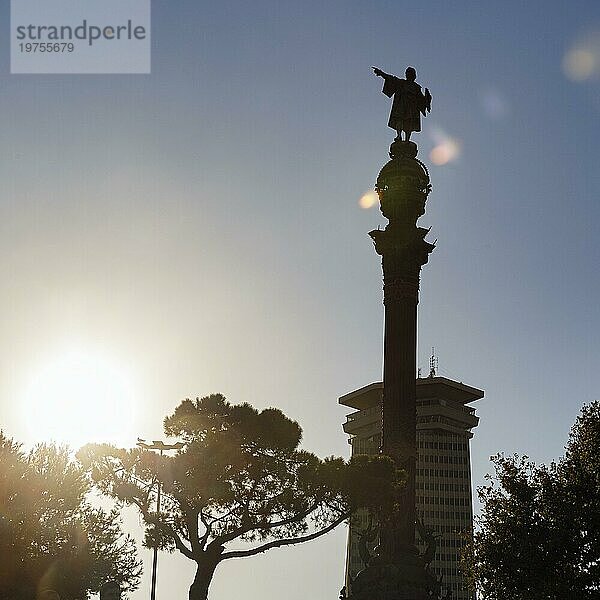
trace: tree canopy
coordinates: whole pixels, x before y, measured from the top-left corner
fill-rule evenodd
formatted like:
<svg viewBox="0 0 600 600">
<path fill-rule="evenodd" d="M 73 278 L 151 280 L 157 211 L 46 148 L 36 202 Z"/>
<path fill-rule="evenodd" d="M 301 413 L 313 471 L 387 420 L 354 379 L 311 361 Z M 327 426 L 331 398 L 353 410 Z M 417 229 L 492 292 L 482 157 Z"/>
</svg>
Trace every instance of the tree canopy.
<svg viewBox="0 0 600 600">
<path fill-rule="evenodd" d="M 275 548 L 311 540 L 325 534 L 347 519 L 358 506 L 376 510 L 395 501 L 399 485 L 395 465 L 388 459 L 363 457 L 349 462 L 333 457 L 322 460 L 313 454 L 299 448 L 302 433 L 300 426 L 277 409 L 270 408 L 259 411 L 247 404 L 229 404 L 222 395 L 216 394 L 199 399 L 183 401 L 164 422 L 165 435 L 180 438 L 186 445 L 173 456 L 160 456 L 143 449 L 119 449 L 106 445 L 85 446 L 78 455 L 102 491 L 123 503 L 137 506 L 146 522 L 146 545 L 179 552 L 196 563 L 196 575 L 189 594 L 190 600 L 207 599 L 209 585 L 218 564 L 224 560 L 247 557 Z M 156 513 L 156 497 L 159 481 L 163 493 L 160 513 Z"/>
<path fill-rule="evenodd" d="M 34 599 L 38 591 L 45 588 L 57 590 L 62 600 L 80 600 L 99 590 L 104 583 L 114 579 L 126 593 L 138 586 L 141 570 L 133 540 L 122 532 L 118 512 L 95 507 L 88 500 L 91 484 L 83 469 L 71 456 L 67 449 L 45 444 L 40 445 L 28 452 L 24 452 L 21 446 L 0 432 L 0 600 Z"/>
<path fill-rule="evenodd" d="M 600 596 L 600 402 L 595 402 L 583 408 L 571 431 L 564 456 L 557 462 L 547 465 L 536 465 L 526 457 L 498 455 L 492 458 L 495 466 L 495 477 L 488 476 L 489 483 L 478 490 L 483 509 L 472 543 L 465 557 L 465 565 L 471 579 L 477 586 L 482 600 L 561 600 L 565 598 L 594 599 Z"/>
</svg>

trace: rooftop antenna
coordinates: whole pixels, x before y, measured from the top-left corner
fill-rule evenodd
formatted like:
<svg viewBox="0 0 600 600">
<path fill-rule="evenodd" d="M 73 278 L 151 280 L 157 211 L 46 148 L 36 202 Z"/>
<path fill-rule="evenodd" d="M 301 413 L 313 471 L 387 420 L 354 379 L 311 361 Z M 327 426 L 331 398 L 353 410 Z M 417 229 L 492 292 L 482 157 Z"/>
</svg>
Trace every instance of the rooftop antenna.
<svg viewBox="0 0 600 600">
<path fill-rule="evenodd" d="M 429 377 L 435 377 L 437 373 L 438 365 L 438 360 L 436 356 L 435 355 L 435 349 L 436 348 L 432 347 L 431 355 L 429 363 L 430 369 L 429 373 Z"/>
</svg>

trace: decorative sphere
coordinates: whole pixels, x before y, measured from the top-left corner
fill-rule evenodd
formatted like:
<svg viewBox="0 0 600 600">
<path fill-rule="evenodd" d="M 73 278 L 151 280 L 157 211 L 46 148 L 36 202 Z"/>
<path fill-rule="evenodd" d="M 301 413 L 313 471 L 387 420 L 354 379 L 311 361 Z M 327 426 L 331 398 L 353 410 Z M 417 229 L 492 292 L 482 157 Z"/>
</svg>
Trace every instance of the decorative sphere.
<svg viewBox="0 0 600 600">
<path fill-rule="evenodd" d="M 393 157 L 380 171 L 375 188 L 380 198 L 381 212 L 392 222 L 401 222 L 414 223 L 425 211 L 425 202 L 431 189 L 429 174 L 425 165 L 415 157 L 416 153 L 416 145 L 411 142 L 398 142 L 393 142 L 390 153 Z"/>
</svg>

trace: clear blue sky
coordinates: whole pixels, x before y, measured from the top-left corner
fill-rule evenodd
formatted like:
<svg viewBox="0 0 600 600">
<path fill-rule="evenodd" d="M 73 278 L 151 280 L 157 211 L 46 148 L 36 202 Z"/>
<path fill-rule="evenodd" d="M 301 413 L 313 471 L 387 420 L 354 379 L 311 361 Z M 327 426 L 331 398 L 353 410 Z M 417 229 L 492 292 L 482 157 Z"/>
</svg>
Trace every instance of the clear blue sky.
<svg viewBox="0 0 600 600">
<path fill-rule="evenodd" d="M 598 398 L 600 219 L 600 6 L 597 1 L 529 2 L 268 1 L 181 2 L 154 2 L 151 76 L 10 76 L 7 43 L 0 58 L 0 426 L 20 440 L 28 437 L 19 402 L 49 402 L 45 397 L 25 401 L 22 390 L 44 362 L 65 351 L 99 352 L 131 373 L 138 405 L 134 435 L 158 436 L 162 419 L 182 398 L 221 391 L 232 401 L 279 407 L 303 425 L 305 446 L 321 454 L 348 454 L 338 396 L 381 378 L 382 319 L 380 262 L 366 233 L 384 222 L 377 209 L 363 210 L 357 202 L 373 185 L 394 134 L 386 125 L 390 104 L 370 66 L 401 74 L 409 63 L 417 67 L 418 81 L 432 90 L 433 110 L 416 139 L 434 185 L 422 223 L 439 243 L 422 275 L 419 321 L 419 363 L 426 368 L 431 345 L 436 347 L 441 373 L 487 391 L 477 410 L 482 420 L 472 444 L 474 480 L 481 484 L 492 453 L 519 451 L 544 462 L 560 455 L 570 426 L 582 404 Z M 344 531 L 340 530 L 318 543 L 226 565 L 216 573 L 211 600 L 224 600 L 240 594 L 251 600 L 336 598 L 343 579 Z M 158 589 L 162 598 L 185 597 L 192 569 L 183 559 L 161 558 Z M 440 142 L 459 150 L 448 164 L 433 165 L 429 153 Z M 6 39 L 9 14 L 5 2 L 0 10 Z M 135 600 L 148 596 L 149 571 Z"/>
</svg>

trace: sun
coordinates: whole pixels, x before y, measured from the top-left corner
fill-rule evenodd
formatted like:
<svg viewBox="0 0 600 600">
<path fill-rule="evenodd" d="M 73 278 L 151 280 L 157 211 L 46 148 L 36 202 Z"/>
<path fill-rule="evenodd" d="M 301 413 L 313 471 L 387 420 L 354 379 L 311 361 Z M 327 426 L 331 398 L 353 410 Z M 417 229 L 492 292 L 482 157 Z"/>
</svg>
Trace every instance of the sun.
<svg viewBox="0 0 600 600">
<path fill-rule="evenodd" d="M 102 442 L 129 446 L 135 438 L 135 391 L 132 378 L 125 368 L 99 353 L 74 350 L 62 354 L 50 360 L 35 370 L 25 389 L 21 409 L 21 414 L 29 439 L 35 442 L 50 441 L 67 444 L 75 450 L 89 442 Z"/>
</svg>

